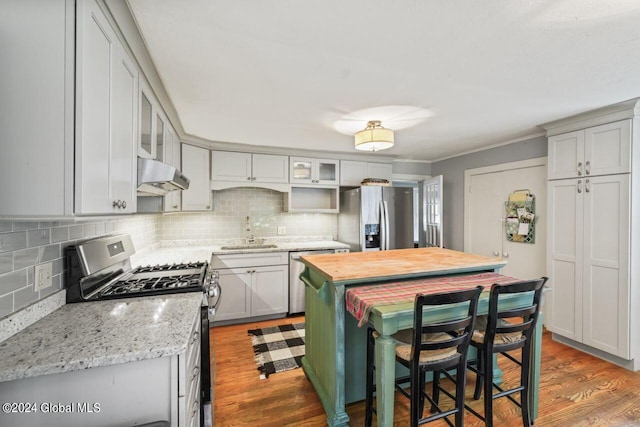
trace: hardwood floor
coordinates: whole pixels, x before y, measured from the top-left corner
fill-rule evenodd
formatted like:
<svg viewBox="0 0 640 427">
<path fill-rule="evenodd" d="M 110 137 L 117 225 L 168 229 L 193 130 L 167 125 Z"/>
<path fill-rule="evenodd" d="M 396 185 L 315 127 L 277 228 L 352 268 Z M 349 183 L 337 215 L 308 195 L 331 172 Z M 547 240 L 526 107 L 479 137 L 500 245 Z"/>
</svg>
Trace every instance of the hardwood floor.
<svg viewBox="0 0 640 427">
<path fill-rule="evenodd" d="M 317 395 L 301 368 L 272 375 L 267 379 L 260 380 L 247 330 L 280 324 L 304 321 L 304 316 L 276 320 L 213 328 L 211 332 L 212 349 L 216 356 L 216 376 L 214 382 L 214 425 L 221 427 L 234 426 L 326 426 L 326 416 Z M 550 333 L 544 332 L 539 415 L 534 426 L 640 426 L 640 372 L 634 373 L 552 341 Z M 503 397 L 494 403 L 494 426 L 522 426 L 519 409 Z M 395 418 L 394 427 L 408 426 L 408 401 L 396 393 Z M 364 425 L 364 402 L 357 402 L 347 406 L 351 426 Z M 505 361 L 499 362 L 504 371 L 506 385 L 511 380 L 517 381 L 518 375 L 514 365 Z M 482 413 L 482 403 L 471 399 L 474 376 L 470 374 L 467 385 L 467 403 Z M 465 426 L 481 426 L 485 424 L 467 412 Z M 428 425 L 439 426 L 447 424 L 440 421 Z"/>
</svg>

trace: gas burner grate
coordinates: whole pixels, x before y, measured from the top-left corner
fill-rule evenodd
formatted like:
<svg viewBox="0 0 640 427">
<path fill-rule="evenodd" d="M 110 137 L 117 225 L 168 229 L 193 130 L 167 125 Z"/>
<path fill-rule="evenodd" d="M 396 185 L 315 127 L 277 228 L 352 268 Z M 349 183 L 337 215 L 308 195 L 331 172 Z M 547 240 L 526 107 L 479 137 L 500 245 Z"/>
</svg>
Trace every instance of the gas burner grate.
<svg viewBox="0 0 640 427">
<path fill-rule="evenodd" d="M 186 274 L 177 276 L 150 278 L 136 278 L 119 281 L 100 292 L 100 297 L 104 297 L 118 295 L 123 295 L 140 294 L 157 291 L 168 290 L 185 290 L 191 288 L 200 288 L 202 287 L 200 274 Z"/>
<path fill-rule="evenodd" d="M 205 264 L 204 262 L 196 262 L 192 263 L 188 263 L 170 264 L 150 266 L 144 266 L 138 267 L 132 272 L 135 273 L 159 272 L 170 271 L 182 270 L 191 269 L 198 269 L 202 268 Z"/>
</svg>

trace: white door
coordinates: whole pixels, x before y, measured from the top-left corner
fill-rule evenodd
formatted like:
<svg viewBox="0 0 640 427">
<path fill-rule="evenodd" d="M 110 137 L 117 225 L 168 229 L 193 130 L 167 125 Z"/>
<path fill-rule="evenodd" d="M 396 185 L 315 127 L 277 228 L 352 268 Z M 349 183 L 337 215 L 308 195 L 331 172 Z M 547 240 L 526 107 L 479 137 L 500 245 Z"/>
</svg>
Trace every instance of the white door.
<svg viewBox="0 0 640 427">
<path fill-rule="evenodd" d="M 443 223 L 442 225 L 443 215 L 442 193 L 443 185 L 443 176 L 440 175 L 426 180 L 421 183 L 422 186 L 421 191 L 423 192 L 422 197 L 418 197 L 419 200 L 422 200 L 421 207 L 423 209 L 422 218 L 423 227 L 422 234 L 424 234 L 424 243 L 419 246 L 434 247 L 443 247 Z M 423 240 L 420 236 L 418 240 Z"/>
<path fill-rule="evenodd" d="M 467 193 L 468 201 L 468 209 L 470 220 L 465 228 L 465 234 L 468 238 L 465 247 L 465 252 L 492 257 L 500 257 L 502 252 L 502 222 L 504 207 L 505 195 L 502 189 L 501 172 L 493 172 L 491 173 L 472 175 L 469 183 L 470 187 Z"/>
<path fill-rule="evenodd" d="M 523 279 L 532 279 L 544 276 L 546 272 L 546 168 L 545 159 L 535 159 L 527 161 L 519 162 L 465 171 L 465 252 L 494 257 L 498 256 L 504 258 L 507 262 L 501 273 Z M 504 219 L 506 215 L 505 205 L 511 193 L 523 189 L 527 189 L 536 196 L 536 225 L 535 244 L 507 241 L 504 225 Z"/>
<path fill-rule="evenodd" d="M 501 232 L 502 242 L 502 256 L 509 261 L 503 270 L 504 274 L 524 279 L 530 279 L 542 277 L 546 272 L 546 194 L 546 166 L 538 166 L 522 169 L 503 171 L 500 177 L 502 184 L 503 198 L 505 193 L 507 198 L 510 193 L 518 189 L 529 189 L 531 193 L 535 195 L 536 211 L 537 219 L 535 223 L 535 243 L 531 244 L 509 241 L 503 228 Z M 502 205 L 502 219 L 505 215 L 504 205 L 505 198 Z"/>
</svg>

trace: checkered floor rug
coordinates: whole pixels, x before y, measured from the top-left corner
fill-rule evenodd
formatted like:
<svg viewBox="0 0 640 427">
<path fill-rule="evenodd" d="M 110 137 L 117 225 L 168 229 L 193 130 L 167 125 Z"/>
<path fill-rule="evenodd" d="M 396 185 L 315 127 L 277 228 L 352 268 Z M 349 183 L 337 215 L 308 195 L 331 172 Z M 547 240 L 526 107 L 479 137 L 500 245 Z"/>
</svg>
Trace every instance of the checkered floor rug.
<svg viewBox="0 0 640 427">
<path fill-rule="evenodd" d="M 255 360 L 258 365 L 258 369 L 261 373 L 260 378 L 263 379 L 267 378 L 270 374 L 293 369 L 301 366 L 301 360 L 305 353 L 305 322 L 251 330 L 247 330 L 249 335 L 253 335 L 252 342 L 255 356 Z"/>
</svg>

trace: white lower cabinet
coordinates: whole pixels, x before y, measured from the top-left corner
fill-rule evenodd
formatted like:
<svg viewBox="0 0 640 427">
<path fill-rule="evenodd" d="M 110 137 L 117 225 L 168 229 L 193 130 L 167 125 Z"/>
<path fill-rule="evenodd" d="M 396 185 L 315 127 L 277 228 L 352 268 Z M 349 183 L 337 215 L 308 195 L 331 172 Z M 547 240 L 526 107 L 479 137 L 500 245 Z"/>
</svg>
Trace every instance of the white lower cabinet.
<svg viewBox="0 0 640 427">
<path fill-rule="evenodd" d="M 215 316 L 215 322 L 266 316 L 284 315 L 288 310 L 288 252 L 279 253 L 246 254 L 214 255 L 212 259 L 212 266 L 219 274 L 219 283 L 222 293 L 221 302 Z"/>
<path fill-rule="evenodd" d="M 27 413 L 0 413 L 0 425 L 17 427 L 50 426 L 85 427 L 132 426 L 161 420 L 169 421 L 171 426 L 200 426 L 199 408 L 200 366 L 200 317 L 197 316 L 186 351 L 177 355 L 104 366 L 57 374 L 39 376 L 7 382 L 0 382 L 0 401 L 29 403 L 30 409 L 37 408 Z"/>
</svg>

